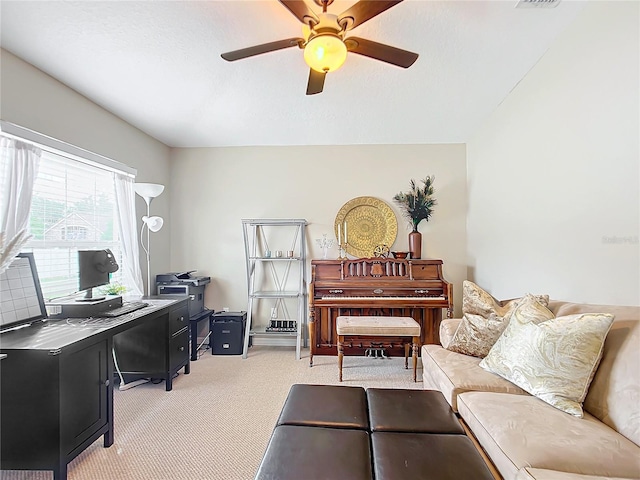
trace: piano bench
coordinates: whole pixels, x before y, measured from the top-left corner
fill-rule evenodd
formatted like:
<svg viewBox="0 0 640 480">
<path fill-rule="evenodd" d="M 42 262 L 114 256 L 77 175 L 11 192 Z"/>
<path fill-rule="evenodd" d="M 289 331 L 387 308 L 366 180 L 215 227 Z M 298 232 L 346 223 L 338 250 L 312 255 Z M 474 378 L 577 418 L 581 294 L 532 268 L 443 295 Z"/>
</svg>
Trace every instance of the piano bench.
<svg viewBox="0 0 640 480">
<path fill-rule="evenodd" d="M 345 337 L 382 337 L 386 336 L 401 337 L 406 337 L 412 340 L 405 343 L 405 368 L 408 368 L 408 360 L 409 346 L 412 346 L 413 370 L 413 381 L 417 382 L 417 358 L 420 345 L 421 327 L 413 318 L 409 317 L 381 316 L 339 316 L 336 320 L 336 332 L 338 336 L 338 353 L 339 381 L 342 382 L 342 371 Z"/>
</svg>

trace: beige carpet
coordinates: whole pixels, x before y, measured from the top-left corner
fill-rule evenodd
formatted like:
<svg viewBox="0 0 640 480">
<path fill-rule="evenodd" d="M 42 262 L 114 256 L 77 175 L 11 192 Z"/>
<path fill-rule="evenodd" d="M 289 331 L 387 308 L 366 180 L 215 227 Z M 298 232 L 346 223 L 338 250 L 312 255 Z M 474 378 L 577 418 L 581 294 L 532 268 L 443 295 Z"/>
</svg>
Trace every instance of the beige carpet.
<svg viewBox="0 0 640 480">
<path fill-rule="evenodd" d="M 101 438 L 69 464 L 68 480 L 250 480 L 254 477 L 290 386 L 295 383 L 338 384 L 337 357 L 315 356 L 313 368 L 308 367 L 308 350 L 303 350 L 303 359 L 295 361 L 295 352 L 292 348 L 252 347 L 246 360 L 238 356 L 211 356 L 209 350 L 192 364 L 190 375 L 181 374 L 174 380 L 172 392 L 166 392 L 164 382 L 156 385 L 146 384 L 124 391 L 116 390 L 114 395 L 115 443 L 109 448 L 103 448 Z M 418 384 L 412 381 L 411 360 L 409 370 L 404 370 L 404 358 L 386 360 L 357 357 L 344 357 L 343 384 L 354 386 L 422 389 L 421 370 L 418 371 Z M 2 471 L 1 480 L 48 480 L 53 478 L 52 472 Z"/>
</svg>

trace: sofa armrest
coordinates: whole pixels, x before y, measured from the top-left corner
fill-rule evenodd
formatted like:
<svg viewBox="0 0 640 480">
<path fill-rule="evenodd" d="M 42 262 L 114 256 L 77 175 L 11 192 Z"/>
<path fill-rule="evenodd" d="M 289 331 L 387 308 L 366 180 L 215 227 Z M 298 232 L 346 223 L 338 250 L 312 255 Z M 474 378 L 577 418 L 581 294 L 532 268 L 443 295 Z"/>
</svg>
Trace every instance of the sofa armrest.
<svg viewBox="0 0 640 480">
<path fill-rule="evenodd" d="M 462 319 L 445 319 L 441 321 L 439 333 L 441 345 L 445 348 L 447 348 L 457 329 Z"/>
</svg>

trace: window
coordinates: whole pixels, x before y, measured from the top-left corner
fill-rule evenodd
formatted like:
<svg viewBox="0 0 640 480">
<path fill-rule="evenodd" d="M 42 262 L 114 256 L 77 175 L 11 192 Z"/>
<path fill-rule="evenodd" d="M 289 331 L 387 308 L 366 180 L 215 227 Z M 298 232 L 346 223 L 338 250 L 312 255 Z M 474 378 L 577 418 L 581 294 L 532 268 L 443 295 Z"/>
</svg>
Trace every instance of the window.
<svg viewBox="0 0 640 480">
<path fill-rule="evenodd" d="M 62 235 L 63 240 L 87 240 L 88 236 L 89 229 L 87 227 L 76 225 L 69 225 L 63 228 Z"/>
<path fill-rule="evenodd" d="M 47 151 L 43 151 L 37 178 L 34 186 L 28 231 L 32 236 L 24 248 L 34 253 L 44 297 L 50 299 L 78 292 L 78 268 L 77 251 L 110 248 L 122 266 L 122 250 L 117 227 L 117 209 L 115 195 L 115 179 L 112 171 L 78 161 Z M 112 274 L 112 282 L 122 282 L 122 269 Z"/>
</svg>

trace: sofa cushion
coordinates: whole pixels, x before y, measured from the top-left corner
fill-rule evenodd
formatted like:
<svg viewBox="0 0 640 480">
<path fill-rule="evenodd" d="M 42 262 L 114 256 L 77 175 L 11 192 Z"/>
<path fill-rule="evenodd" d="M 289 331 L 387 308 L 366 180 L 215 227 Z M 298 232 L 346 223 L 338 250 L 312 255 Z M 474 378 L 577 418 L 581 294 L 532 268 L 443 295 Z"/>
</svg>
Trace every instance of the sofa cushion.
<svg viewBox="0 0 640 480">
<path fill-rule="evenodd" d="M 459 413 L 506 480 L 514 480 L 521 468 L 528 467 L 607 477 L 640 478 L 640 447 L 587 413 L 581 418 L 566 414 L 535 397 L 529 396 L 487 392 L 465 392 L 458 397 Z"/>
<path fill-rule="evenodd" d="M 451 351 L 479 357 L 485 357 L 491 348 L 500 336 L 507 324 L 509 316 L 521 299 L 516 299 L 500 301 L 495 298 L 473 282 L 465 280 L 463 284 L 463 318 L 453 338 L 446 347 Z M 549 299 L 547 295 L 538 297 L 546 305 Z"/>
<path fill-rule="evenodd" d="M 620 477 L 611 477 L 587 475 L 543 469 L 531 468 L 524 468 L 519 471 L 516 480 L 630 480 L 628 479 L 624 479 Z"/>
<path fill-rule="evenodd" d="M 601 358 L 604 342 L 614 317 L 609 314 L 586 313 L 554 318 L 554 314 L 532 296 L 526 296 L 511 315 L 509 324 L 489 353 L 480 363 L 481 367 L 501 376 L 557 408 L 579 417 L 583 415 L 582 404 Z"/>
<path fill-rule="evenodd" d="M 495 374 L 486 371 L 479 367 L 480 358 L 452 352 L 438 345 L 428 344 L 423 346 L 421 351 L 423 367 L 423 388 L 438 390 L 442 392 L 454 411 L 457 411 L 457 396 L 461 393 L 467 391 L 482 391 L 501 392 L 528 395 L 525 391 L 512 383 Z"/>
<path fill-rule="evenodd" d="M 584 402 L 584 409 L 640 446 L 640 306 L 621 306 L 578 304 L 563 302 L 558 304 L 554 302 L 552 309 L 558 316 L 588 312 L 603 312 L 615 315 L 615 319 L 605 341 L 603 355 Z"/>
</svg>

